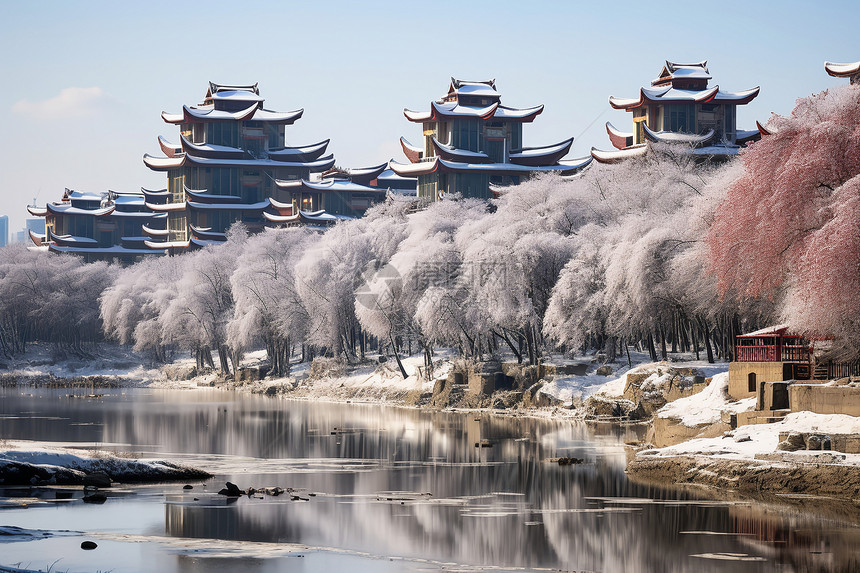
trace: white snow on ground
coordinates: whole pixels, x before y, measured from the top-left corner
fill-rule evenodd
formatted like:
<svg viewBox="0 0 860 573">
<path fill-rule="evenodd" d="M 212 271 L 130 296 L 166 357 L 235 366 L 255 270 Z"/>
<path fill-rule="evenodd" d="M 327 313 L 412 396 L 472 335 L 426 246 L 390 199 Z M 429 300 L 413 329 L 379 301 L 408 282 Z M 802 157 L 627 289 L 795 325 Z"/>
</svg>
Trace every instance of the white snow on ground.
<svg viewBox="0 0 860 573">
<path fill-rule="evenodd" d="M 672 374 L 657 375 L 657 369 L 680 368 L 694 368 L 702 372 L 705 377 L 711 377 L 728 369 L 727 363 L 711 364 L 705 361 L 691 359 L 678 361 L 650 362 L 647 353 L 631 353 L 632 368 L 626 362 L 610 364 L 615 370 L 610 376 L 596 375 L 597 364 L 593 365 L 585 376 L 558 376 L 544 386 L 541 391 L 569 405 L 575 400 L 583 400 L 593 395 L 597 395 L 609 398 L 621 398 L 626 387 L 628 374 L 652 373 L 651 377 L 642 384 L 657 389 L 668 384 L 672 378 Z"/>
<path fill-rule="evenodd" d="M 120 378 L 120 381 L 129 385 L 144 385 L 163 378 L 160 368 L 162 365 L 156 363 L 126 346 L 104 343 L 91 350 L 92 357 L 77 357 L 70 355 L 58 357 L 54 345 L 32 343 L 28 345 L 25 353 L 12 359 L 0 359 L 0 372 L 6 374 L 28 376 L 51 375 L 63 378 L 100 375 Z"/>
<path fill-rule="evenodd" d="M 694 395 L 678 399 L 663 406 L 656 414 L 661 418 L 672 418 L 680 420 L 683 425 L 691 427 L 703 424 L 712 424 L 721 421 L 721 412 L 728 412 L 735 413 L 750 410 L 755 407 L 756 401 L 755 397 L 737 401 L 730 401 L 728 394 L 728 372 L 722 372 L 713 376 L 712 380 L 704 390 Z"/>
<path fill-rule="evenodd" d="M 642 451 L 636 455 L 661 457 L 701 455 L 724 459 L 752 460 L 758 454 L 764 454 L 776 452 L 780 433 L 793 431 L 829 434 L 843 434 L 860 433 L 860 418 L 841 414 L 818 414 L 810 412 L 797 412 L 789 414 L 780 422 L 742 426 L 722 436 L 714 438 L 699 438 L 669 447 Z M 831 452 L 801 450 L 796 452 L 785 452 L 786 459 L 793 457 L 800 459 L 811 455 Z M 860 465 L 860 454 L 834 454 L 845 457 L 845 463 Z"/>
<path fill-rule="evenodd" d="M 123 458 L 106 451 L 90 450 L 60 446 L 53 442 L 43 442 L 19 440 L 5 440 L 2 442 L 4 450 L 0 452 L 0 472 L 11 466 L 25 464 L 47 470 L 53 473 L 66 469 L 85 474 L 103 473 L 118 479 L 156 479 L 160 476 L 168 476 L 176 474 L 182 468 L 170 462 L 155 460 L 146 460 Z"/>
</svg>

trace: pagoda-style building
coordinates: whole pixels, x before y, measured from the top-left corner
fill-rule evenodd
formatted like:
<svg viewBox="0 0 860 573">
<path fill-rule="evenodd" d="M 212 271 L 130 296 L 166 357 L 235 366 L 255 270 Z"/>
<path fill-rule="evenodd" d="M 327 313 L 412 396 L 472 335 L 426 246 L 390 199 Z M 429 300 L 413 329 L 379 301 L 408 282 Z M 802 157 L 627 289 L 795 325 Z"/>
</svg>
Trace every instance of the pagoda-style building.
<svg viewBox="0 0 860 573">
<path fill-rule="evenodd" d="M 824 62 L 825 71 L 832 77 L 849 78 L 851 84 L 860 84 L 860 62 L 848 63 L 844 63 Z"/>
<path fill-rule="evenodd" d="M 606 129 L 615 151 L 602 151 L 592 147 L 592 156 L 599 162 L 612 163 L 631 157 L 645 155 L 650 143 L 682 144 L 689 147 L 693 154 L 708 157 L 727 157 L 736 155 L 743 144 L 761 137 L 759 130 L 741 130 L 736 127 L 736 106 L 748 104 L 759 94 L 759 87 L 739 92 L 723 91 L 718 85 L 710 86 L 711 77 L 706 61 L 692 64 L 682 64 L 666 61 L 658 77 L 651 82 L 651 86 L 641 88 L 638 98 L 625 99 L 612 96 L 608 100 L 612 108 L 631 112 L 633 117 L 633 132 L 623 132 L 607 122 Z"/>
<path fill-rule="evenodd" d="M 27 210 L 31 215 L 45 218 L 45 235 L 38 235 L 30 231 L 30 238 L 37 247 L 45 248 L 50 252 L 80 255 L 87 261 L 118 259 L 123 262 L 133 262 L 147 255 L 158 254 L 144 244 L 148 239 L 142 230 L 148 225 L 157 225 L 166 215 L 153 212 L 146 207 L 143 193 L 122 193 L 111 191 L 98 194 L 84 193 L 66 189 L 60 201 L 49 203 L 43 208 L 28 205 Z"/>
<path fill-rule="evenodd" d="M 223 85 L 210 82 L 203 103 L 197 106 L 184 106 L 179 114 L 161 113 L 165 122 L 180 126 L 179 144 L 158 138 L 164 157 L 144 156 L 144 162 L 150 169 L 167 173 L 168 187 L 162 190 L 144 190 L 147 208 L 166 215 L 162 225 L 147 226 L 145 230 L 150 238 L 146 243 L 150 248 L 175 252 L 226 240 L 225 232 L 232 223 L 242 220 L 251 232 L 260 231 L 263 227 L 304 221 L 301 212 L 331 220 L 360 216 L 369 205 L 384 198 L 384 193 L 353 188 L 311 190 L 319 176 L 334 166 L 334 156 L 326 153 L 329 139 L 308 146 L 286 147 L 285 128 L 301 118 L 303 110 L 279 112 L 266 109 L 257 85 Z"/>
<path fill-rule="evenodd" d="M 521 109 L 503 106 L 494 81 L 465 81 L 452 78 L 447 94 L 437 101 L 431 102 L 429 111 L 419 112 L 404 110 L 405 117 L 411 122 L 421 124 L 423 131 L 423 145 L 416 146 L 401 138 L 402 149 L 411 163 L 405 164 L 392 161 L 389 166 L 400 177 L 418 177 L 418 197 L 427 201 L 436 201 L 451 193 L 458 193 L 465 197 L 490 198 L 492 194 L 491 186 L 501 186 L 517 184 L 534 173 L 547 172 L 571 174 L 586 167 L 591 162 L 591 157 L 570 161 L 561 160 L 571 149 L 573 138 L 551 145 L 540 147 L 523 147 L 522 124 L 532 122 L 544 109 L 543 105 Z"/>
</svg>

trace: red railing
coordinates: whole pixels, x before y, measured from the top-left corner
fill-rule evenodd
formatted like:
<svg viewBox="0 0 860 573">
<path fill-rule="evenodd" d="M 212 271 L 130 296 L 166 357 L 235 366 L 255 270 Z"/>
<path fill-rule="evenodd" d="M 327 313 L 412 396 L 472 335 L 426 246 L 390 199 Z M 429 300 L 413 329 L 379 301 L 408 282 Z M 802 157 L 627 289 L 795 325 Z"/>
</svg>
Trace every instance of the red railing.
<svg viewBox="0 0 860 573">
<path fill-rule="evenodd" d="M 736 348 L 736 361 L 743 362 L 807 362 L 810 360 L 809 349 L 804 345 L 752 345 L 748 346 L 738 345 Z"/>
</svg>

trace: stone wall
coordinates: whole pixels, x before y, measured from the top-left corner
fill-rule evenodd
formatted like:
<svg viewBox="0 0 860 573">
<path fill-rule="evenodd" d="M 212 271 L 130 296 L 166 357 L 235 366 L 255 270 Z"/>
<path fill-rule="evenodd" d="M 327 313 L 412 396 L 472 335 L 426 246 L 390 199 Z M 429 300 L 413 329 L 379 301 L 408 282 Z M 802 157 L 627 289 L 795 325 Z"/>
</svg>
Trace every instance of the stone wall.
<svg viewBox="0 0 860 573">
<path fill-rule="evenodd" d="M 809 411 L 821 414 L 845 414 L 853 416 L 860 416 L 860 387 L 852 386 L 826 386 L 818 384 L 799 384 L 795 383 L 789 386 L 789 402 L 791 411 Z"/>
<path fill-rule="evenodd" d="M 731 362 L 729 365 L 729 377 L 728 394 L 734 400 L 738 400 L 756 396 L 758 387 L 761 382 L 767 382 L 780 381 L 784 380 L 784 364 L 781 362 Z M 756 390 L 749 391 L 749 376 L 753 372 L 756 376 Z"/>
</svg>

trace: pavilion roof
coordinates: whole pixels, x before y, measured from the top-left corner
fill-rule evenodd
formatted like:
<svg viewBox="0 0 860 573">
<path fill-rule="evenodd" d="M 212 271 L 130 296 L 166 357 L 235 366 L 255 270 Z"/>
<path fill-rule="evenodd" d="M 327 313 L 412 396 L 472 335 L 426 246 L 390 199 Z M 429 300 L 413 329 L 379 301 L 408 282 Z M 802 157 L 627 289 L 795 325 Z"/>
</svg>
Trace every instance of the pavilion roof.
<svg viewBox="0 0 860 573">
<path fill-rule="evenodd" d="M 859 73 L 860 73 L 860 62 L 846 63 L 824 62 L 826 72 L 833 77 L 850 77 Z"/>
</svg>

